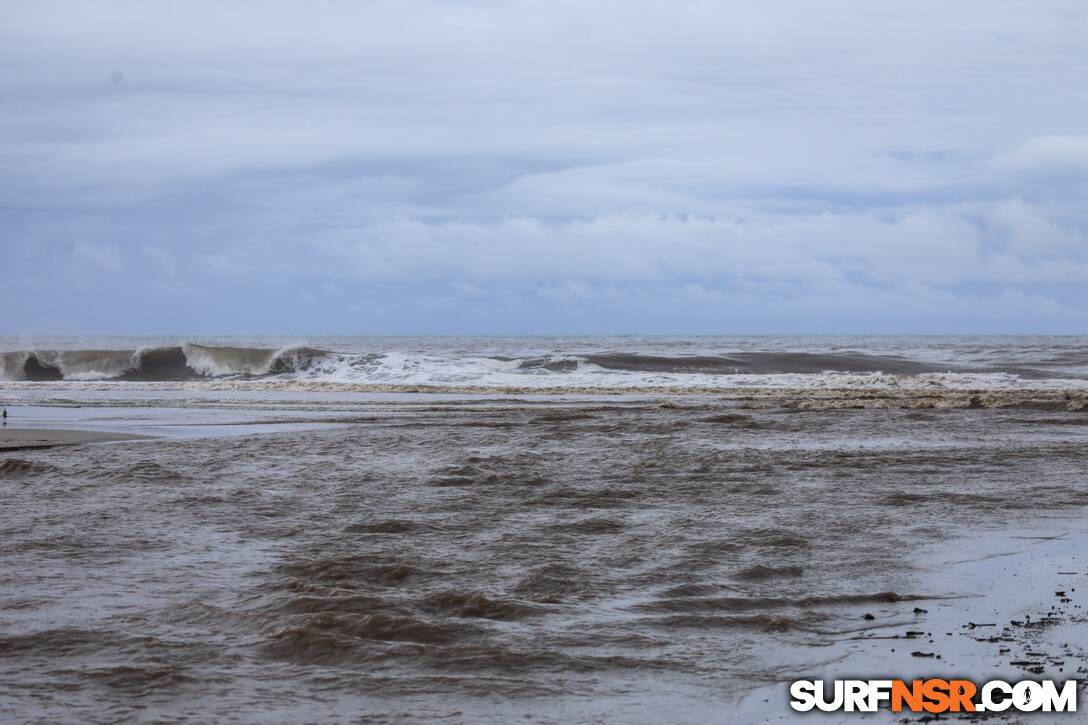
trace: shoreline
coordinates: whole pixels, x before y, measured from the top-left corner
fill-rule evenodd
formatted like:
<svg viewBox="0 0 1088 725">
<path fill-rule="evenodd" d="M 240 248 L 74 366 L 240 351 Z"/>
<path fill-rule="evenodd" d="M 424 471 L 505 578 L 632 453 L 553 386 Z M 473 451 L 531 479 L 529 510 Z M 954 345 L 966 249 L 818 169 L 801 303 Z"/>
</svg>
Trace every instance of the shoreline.
<svg viewBox="0 0 1088 725">
<path fill-rule="evenodd" d="M 823 663 L 805 672 L 789 673 L 781 683 L 757 687 L 739 698 L 735 712 L 748 723 L 800 722 L 840 717 L 888 722 L 925 722 L 926 714 L 880 712 L 871 714 L 799 713 L 789 707 L 788 684 L 794 679 L 962 679 L 980 683 L 991 680 L 1079 680 L 1078 704 L 1084 701 L 1088 662 L 1088 610 L 1082 602 L 1088 599 L 1088 531 L 1079 522 L 1056 522 L 1055 527 L 1000 534 L 984 532 L 955 539 L 924 553 L 930 561 L 914 585 L 934 598 L 890 603 L 870 608 L 859 618 L 857 632 L 846 632 L 828 643 L 828 654 Z M 985 714 L 985 719 L 1003 722 L 1069 722 L 1069 715 L 1008 712 Z M 982 714 L 960 716 L 964 720 L 982 718 Z"/>
<path fill-rule="evenodd" d="M 127 433 L 76 429 L 36 428 L 16 428 L 6 426 L 0 429 L 0 453 L 28 450 L 37 450 L 65 446 L 73 446 L 86 444 L 143 440 L 153 440 L 154 436 Z"/>
</svg>

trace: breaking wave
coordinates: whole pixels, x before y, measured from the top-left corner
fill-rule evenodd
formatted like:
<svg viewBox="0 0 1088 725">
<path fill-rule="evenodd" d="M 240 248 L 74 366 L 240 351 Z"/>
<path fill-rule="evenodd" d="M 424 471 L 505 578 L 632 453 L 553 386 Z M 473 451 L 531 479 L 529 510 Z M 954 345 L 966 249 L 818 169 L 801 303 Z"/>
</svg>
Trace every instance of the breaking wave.
<svg viewBox="0 0 1088 725">
<path fill-rule="evenodd" d="M 732 352 L 721 354 L 667 354 L 618 350 L 555 352 L 442 348 L 442 343 L 416 350 L 401 349 L 334 351 L 301 345 L 282 347 L 247 347 L 207 345 L 187 342 L 179 345 L 130 349 L 35 349 L 0 353 L 0 380 L 34 382 L 175 382 L 221 380 L 267 380 L 284 384 L 305 385 L 316 383 L 374 386 L 428 386 L 441 389 L 481 388 L 499 390 L 701 388 L 772 387 L 827 388 L 946 387 L 951 388 L 1088 387 L 1088 359 L 1081 355 L 1056 367 L 1049 356 L 1037 361 L 1014 357 L 982 361 L 960 358 L 948 363 L 901 355 L 854 351 L 807 352 L 793 351 Z"/>
<path fill-rule="evenodd" d="M 279 349 L 212 346 L 187 343 L 179 346 L 127 350 L 39 350 L 7 352 L 0 356 L 0 373 L 4 379 L 40 382 L 68 380 L 73 381 L 173 381 L 232 376 L 263 376 L 299 372 L 307 369 L 329 352 L 302 346 Z"/>
</svg>

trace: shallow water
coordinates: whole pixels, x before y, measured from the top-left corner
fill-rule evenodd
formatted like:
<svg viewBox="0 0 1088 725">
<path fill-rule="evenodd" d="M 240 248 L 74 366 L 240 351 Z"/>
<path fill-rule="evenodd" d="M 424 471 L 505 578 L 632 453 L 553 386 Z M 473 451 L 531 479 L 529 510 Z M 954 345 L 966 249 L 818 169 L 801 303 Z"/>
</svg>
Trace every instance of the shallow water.
<svg viewBox="0 0 1088 725">
<path fill-rule="evenodd" d="M 164 400 L 110 407 L 84 399 L 79 409 L 15 409 L 47 423 L 51 414 L 115 428 L 185 423 L 173 438 L 8 454 L 26 463 L 0 468 L 0 623 L 0 715 L 17 721 L 216 720 L 502 720 L 528 713 L 538 720 L 656 721 L 664 710 L 676 721 L 721 721 L 731 702 L 753 686 L 786 679 L 833 655 L 836 644 L 868 626 L 862 615 L 874 607 L 910 609 L 950 591 L 929 589 L 918 551 L 970 532 L 1081 516 L 1088 501 L 1088 412 L 1064 409 L 802 410 L 793 400 L 753 407 L 712 397 L 637 400 L 410 399 L 294 401 L 287 421 L 335 422 L 336 426 L 220 436 L 226 422 L 247 433 L 246 422 L 274 427 L 273 408 L 246 401 Z M 786 715 L 786 699 L 767 706 Z"/>
</svg>

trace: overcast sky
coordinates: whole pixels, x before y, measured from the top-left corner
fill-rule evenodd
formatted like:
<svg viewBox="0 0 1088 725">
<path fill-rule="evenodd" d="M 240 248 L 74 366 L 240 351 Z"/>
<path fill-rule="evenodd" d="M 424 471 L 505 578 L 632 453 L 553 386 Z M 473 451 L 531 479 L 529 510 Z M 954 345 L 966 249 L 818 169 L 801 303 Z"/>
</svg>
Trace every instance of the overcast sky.
<svg viewBox="0 0 1088 725">
<path fill-rule="evenodd" d="M 0 0 L 0 333 L 797 333 L 1088 332 L 1088 3 L 1031 1 L 483 2 L 55 2 Z"/>
</svg>

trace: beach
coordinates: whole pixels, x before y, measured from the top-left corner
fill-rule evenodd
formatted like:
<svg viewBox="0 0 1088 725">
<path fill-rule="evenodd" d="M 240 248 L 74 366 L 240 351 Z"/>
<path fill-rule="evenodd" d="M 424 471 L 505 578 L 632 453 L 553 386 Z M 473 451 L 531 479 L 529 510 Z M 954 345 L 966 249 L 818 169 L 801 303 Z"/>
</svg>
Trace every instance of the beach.
<svg viewBox="0 0 1088 725">
<path fill-rule="evenodd" d="M 145 437 L 133 434 L 66 429 L 18 428 L 5 426 L 0 432 L 0 453 L 39 448 L 48 448 L 57 446 L 78 445 L 87 443 L 129 440 L 137 440 Z"/>
<path fill-rule="evenodd" d="M 656 722 L 665 711 L 674 722 L 789 722 L 813 718 L 789 710 L 788 682 L 805 676 L 1083 678 L 1085 665 L 1083 523 L 1088 415 L 1073 389 L 731 391 L 578 395 L 374 393 L 308 386 L 285 390 L 255 379 L 245 391 L 208 381 L 203 387 L 8 385 L 13 419 L 27 426 L 9 437 L 84 444 L 4 453 L 3 577 L 0 711 L 16 721 L 215 720 L 415 721 Z"/>
<path fill-rule="evenodd" d="M 1015 531 L 958 539 L 923 552 L 932 590 L 946 592 L 945 596 L 907 606 L 894 601 L 872 608 L 874 619 L 829 649 L 826 660 L 805 672 L 799 679 L 897 678 L 907 680 L 932 678 L 1014 682 L 1026 679 L 1084 680 L 1088 673 L 1088 614 L 1082 601 L 1088 586 L 1088 561 L 1083 553 L 1088 545 L 1088 534 L 1081 525 L 1071 530 Z M 769 705 L 786 697 L 786 686 L 778 682 L 754 689 L 742 697 L 735 710 L 739 721 L 757 723 L 804 721 L 798 714 L 768 713 Z M 986 721 L 1011 722 L 1075 722 L 1075 714 L 1007 713 L 987 715 Z M 876 720 L 912 722 L 923 718 L 885 714 Z"/>
</svg>

